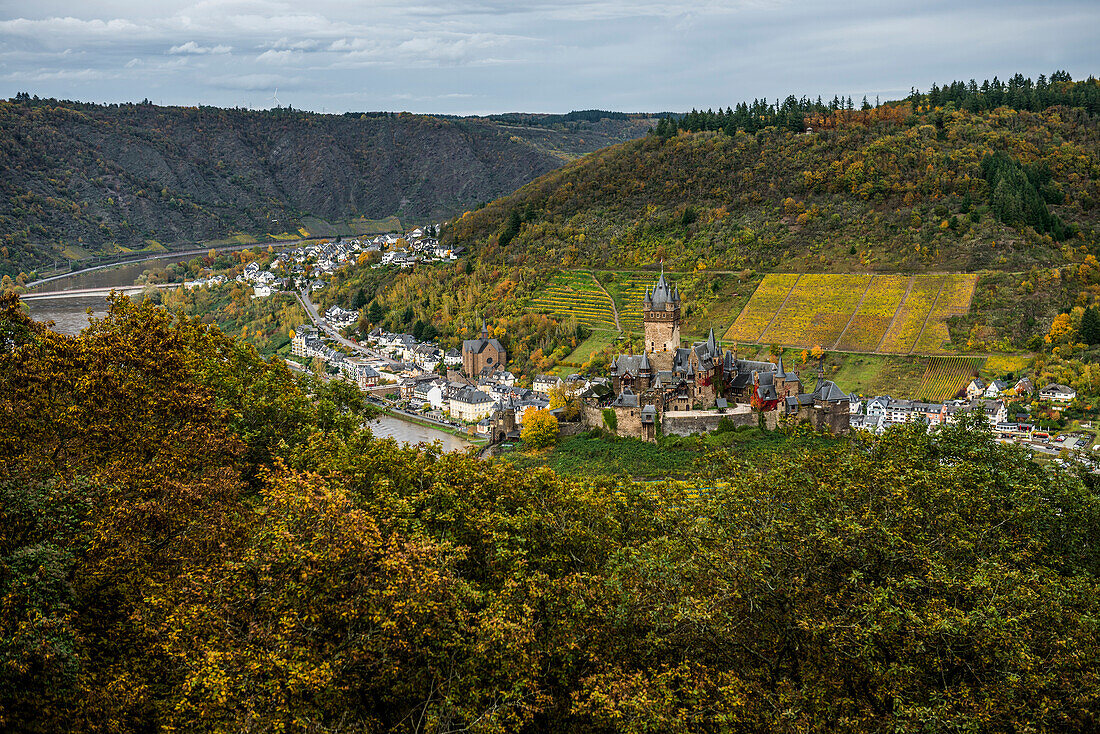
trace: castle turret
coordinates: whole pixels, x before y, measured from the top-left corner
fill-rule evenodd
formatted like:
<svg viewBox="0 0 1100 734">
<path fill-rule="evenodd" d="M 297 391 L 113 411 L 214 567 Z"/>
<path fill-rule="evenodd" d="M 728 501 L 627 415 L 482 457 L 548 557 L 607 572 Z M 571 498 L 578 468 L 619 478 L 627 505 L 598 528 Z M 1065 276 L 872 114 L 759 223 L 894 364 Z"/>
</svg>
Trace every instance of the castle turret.
<svg viewBox="0 0 1100 734">
<path fill-rule="evenodd" d="M 680 300 L 678 291 L 667 282 L 662 270 L 661 274 L 651 293 L 647 287 L 643 305 L 643 316 L 645 332 L 645 346 L 648 351 L 659 352 L 673 351 L 680 346 Z"/>
</svg>

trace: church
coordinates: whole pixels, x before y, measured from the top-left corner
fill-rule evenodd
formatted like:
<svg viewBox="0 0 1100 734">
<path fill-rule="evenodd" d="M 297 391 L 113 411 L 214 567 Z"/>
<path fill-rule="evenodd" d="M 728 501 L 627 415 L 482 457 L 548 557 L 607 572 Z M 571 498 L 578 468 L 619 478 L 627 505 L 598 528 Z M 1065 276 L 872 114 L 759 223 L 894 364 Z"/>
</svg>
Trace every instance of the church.
<svg viewBox="0 0 1100 734">
<path fill-rule="evenodd" d="M 681 300 L 678 289 L 667 281 L 663 271 L 654 287 L 646 289 L 642 304 L 645 340 L 642 354 L 620 354 L 610 365 L 612 396 L 610 407 L 637 408 L 660 416 L 666 413 L 721 408 L 734 404 L 746 404 L 761 412 L 780 411 L 797 414 L 798 418 L 831 430 L 836 421 L 814 420 L 817 413 L 837 415 L 848 411 L 848 396 L 820 374 L 817 386 L 812 393 L 803 393 L 803 386 L 798 374 L 786 370 L 782 358 L 776 362 L 739 359 L 733 350 L 723 350 L 712 329 L 705 341 L 693 343 L 690 347 L 680 346 Z"/>
<path fill-rule="evenodd" d="M 503 371 L 507 362 L 507 353 L 500 341 L 495 338 L 490 338 L 486 327 L 483 323 L 480 338 L 464 340 L 462 348 L 462 362 L 463 372 L 468 379 L 475 380 L 484 373 L 489 374 L 499 369 Z"/>
</svg>

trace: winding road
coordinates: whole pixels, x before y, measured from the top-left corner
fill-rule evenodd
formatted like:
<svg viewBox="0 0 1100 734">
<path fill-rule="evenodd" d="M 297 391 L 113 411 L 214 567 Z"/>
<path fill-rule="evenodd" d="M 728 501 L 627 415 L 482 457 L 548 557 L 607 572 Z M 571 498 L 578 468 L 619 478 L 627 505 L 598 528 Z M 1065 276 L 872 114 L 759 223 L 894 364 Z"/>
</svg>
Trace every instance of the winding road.
<svg viewBox="0 0 1100 734">
<path fill-rule="evenodd" d="M 331 338 L 360 354 L 371 357 L 384 358 L 381 354 L 343 337 L 324 320 L 320 315 L 315 304 L 309 299 L 308 291 L 304 289 L 294 293 L 303 307 L 307 315 L 317 328 Z"/>
</svg>

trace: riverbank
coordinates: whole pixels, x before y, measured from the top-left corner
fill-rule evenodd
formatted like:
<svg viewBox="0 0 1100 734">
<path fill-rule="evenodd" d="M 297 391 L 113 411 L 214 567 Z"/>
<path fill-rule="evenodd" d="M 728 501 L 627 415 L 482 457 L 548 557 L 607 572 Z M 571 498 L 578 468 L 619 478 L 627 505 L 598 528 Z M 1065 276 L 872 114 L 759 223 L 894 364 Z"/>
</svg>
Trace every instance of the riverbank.
<svg viewBox="0 0 1100 734">
<path fill-rule="evenodd" d="M 211 245 L 203 249 L 180 250 L 154 253 L 138 253 L 137 257 L 123 258 L 76 270 L 57 272 L 26 284 L 24 288 L 30 290 L 42 284 L 66 278 L 74 278 L 81 275 L 138 264 L 150 261 L 178 258 L 182 261 L 198 256 L 205 255 L 213 248 L 219 253 L 247 250 L 257 247 L 273 246 L 276 250 L 299 246 L 303 243 L 320 238 L 319 236 L 296 239 L 291 241 L 275 241 L 263 243 L 238 244 L 221 246 Z"/>
<path fill-rule="evenodd" d="M 483 451 L 478 444 L 472 443 L 462 436 L 447 432 L 432 426 L 426 426 L 410 420 L 403 416 L 396 416 L 380 412 L 365 424 L 378 439 L 392 439 L 408 446 L 440 444 L 444 453 L 456 451 L 467 453 Z"/>
<path fill-rule="evenodd" d="M 461 438 L 472 445 L 483 446 L 488 443 L 488 438 L 477 436 L 472 436 L 458 428 L 426 419 L 415 417 L 410 414 L 387 407 L 381 407 L 381 413 L 390 417 L 431 430 Z"/>
</svg>

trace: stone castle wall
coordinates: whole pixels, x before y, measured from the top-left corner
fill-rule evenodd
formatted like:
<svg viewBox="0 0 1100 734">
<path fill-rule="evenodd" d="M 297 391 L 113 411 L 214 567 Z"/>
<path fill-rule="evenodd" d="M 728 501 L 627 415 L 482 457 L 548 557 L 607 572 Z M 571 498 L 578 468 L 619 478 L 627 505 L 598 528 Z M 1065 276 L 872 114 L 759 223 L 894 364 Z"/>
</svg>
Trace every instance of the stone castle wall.
<svg viewBox="0 0 1100 734">
<path fill-rule="evenodd" d="M 821 432 L 828 432 L 834 435 L 847 435 L 850 431 L 850 417 L 849 404 L 846 400 L 830 404 L 818 404 L 802 406 L 795 415 L 796 421 L 808 423 L 815 430 Z"/>
<path fill-rule="evenodd" d="M 667 411 L 659 417 L 662 434 L 684 436 L 700 433 L 712 432 L 717 429 L 721 420 L 726 417 L 737 427 L 758 425 L 757 412 L 750 410 L 721 413 L 710 411 Z M 610 408 L 615 411 L 617 418 L 616 434 L 623 437 L 644 438 L 640 408 L 621 408 Z M 582 422 L 586 428 L 606 428 L 602 408 L 585 404 L 582 414 Z M 776 410 L 764 413 L 765 428 L 772 431 L 777 427 L 781 411 Z"/>
</svg>

